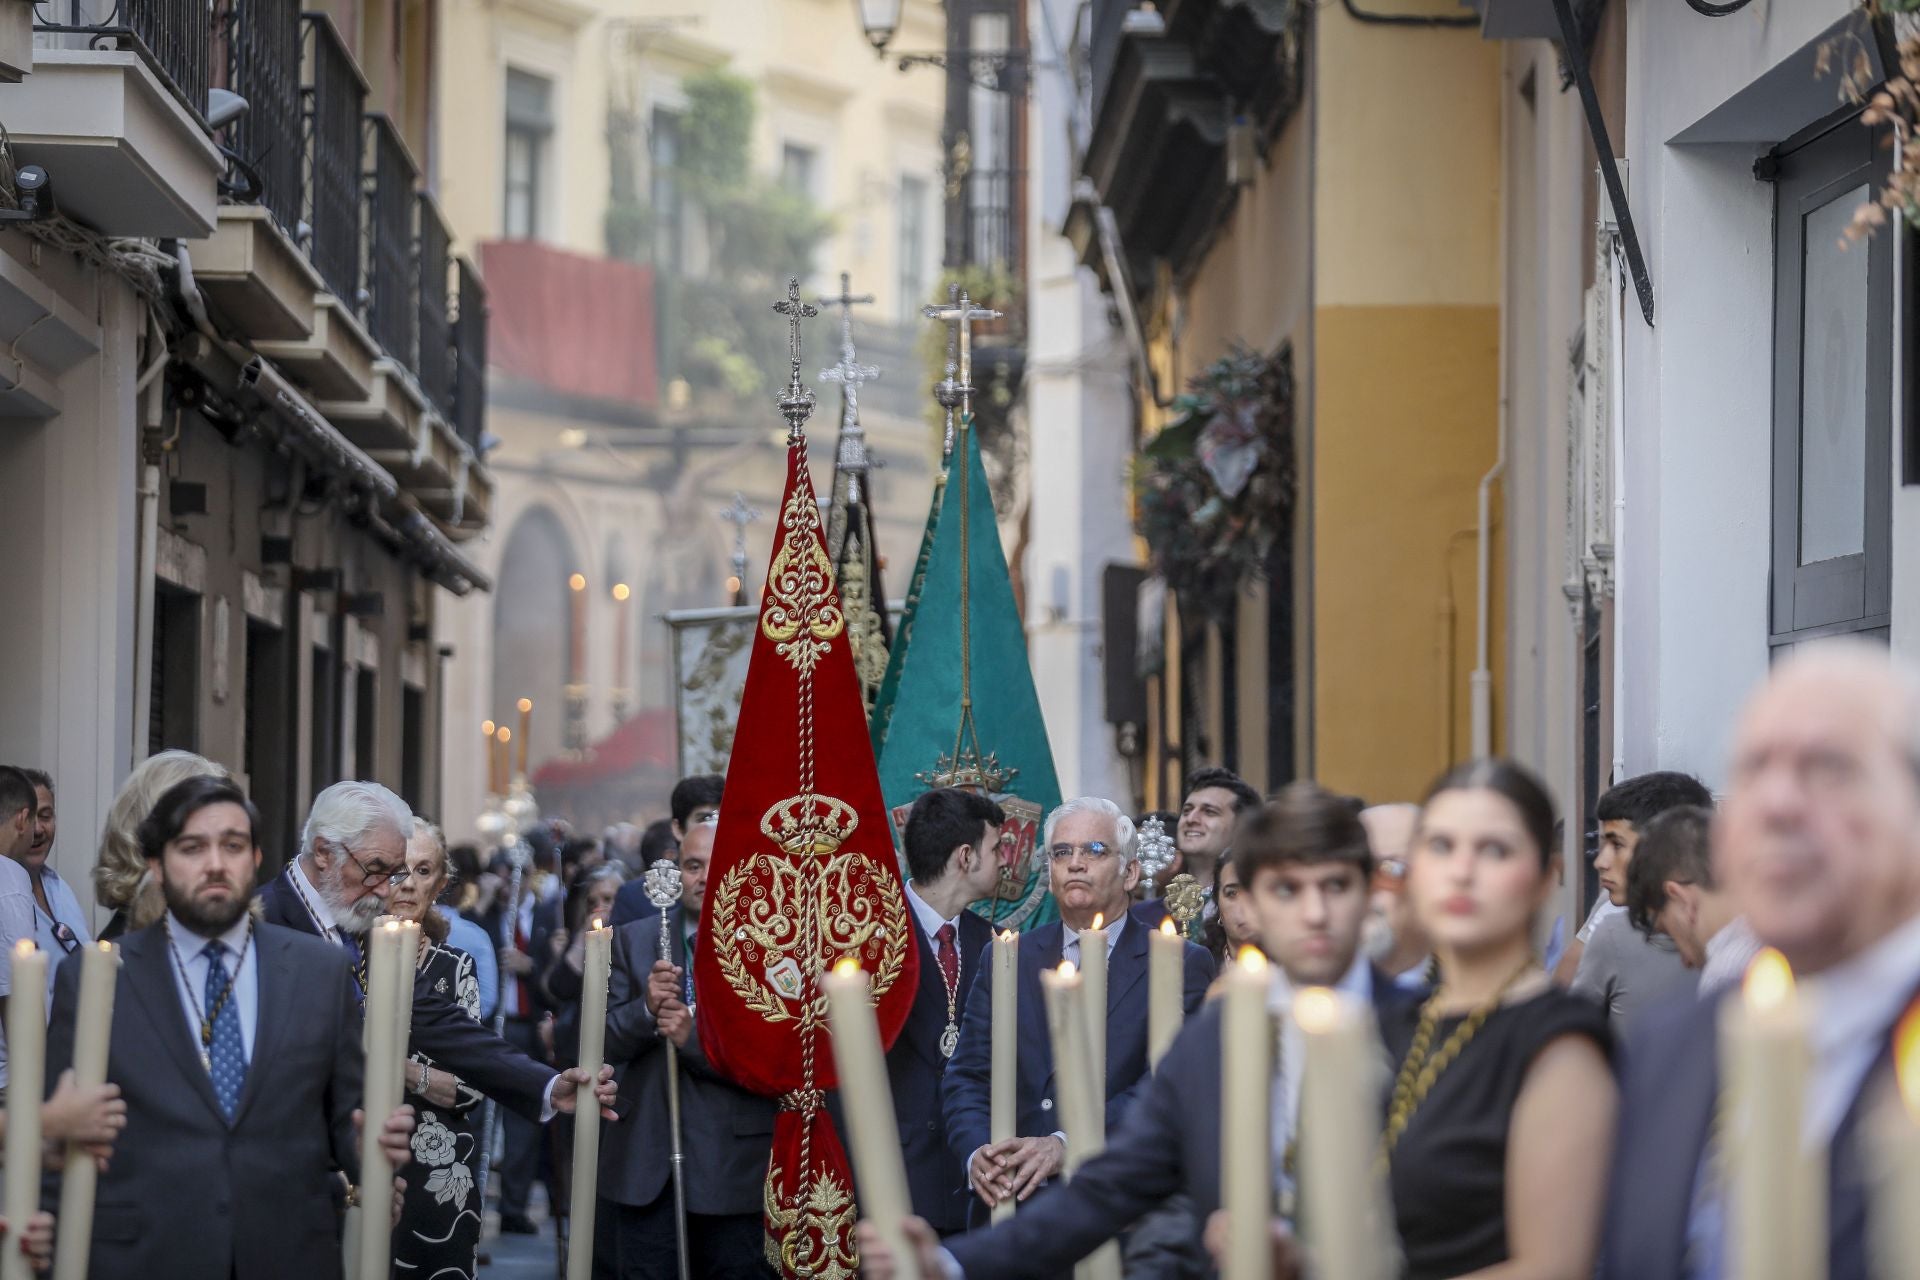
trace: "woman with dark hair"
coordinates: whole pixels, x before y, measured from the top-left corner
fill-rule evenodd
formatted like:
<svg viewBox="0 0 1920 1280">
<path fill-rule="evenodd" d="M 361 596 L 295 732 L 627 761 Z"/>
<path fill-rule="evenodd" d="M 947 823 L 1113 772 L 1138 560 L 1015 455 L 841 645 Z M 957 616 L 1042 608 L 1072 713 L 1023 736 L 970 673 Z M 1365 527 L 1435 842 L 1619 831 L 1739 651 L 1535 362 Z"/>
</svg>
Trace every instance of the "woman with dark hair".
<svg viewBox="0 0 1920 1280">
<path fill-rule="evenodd" d="M 1408 855 L 1407 889 L 1416 919 L 1432 940 L 1440 979 L 1431 998 L 1387 1024 L 1388 1049 L 1398 1063 L 1382 1143 L 1409 1280 L 1488 1276 L 1585 1277 L 1593 1268 L 1618 1098 L 1606 1015 L 1596 1006 L 1553 985 L 1533 952 L 1535 921 L 1558 885 L 1553 803 L 1540 781 L 1507 760 L 1487 760 L 1458 767 L 1442 777 L 1428 794 Z"/>
<path fill-rule="evenodd" d="M 1212 900 L 1216 909 L 1204 922 L 1202 943 L 1214 957 L 1220 972 L 1225 975 L 1228 957 L 1238 955 L 1243 946 L 1260 946 L 1258 923 L 1246 900 L 1246 893 L 1231 859 L 1223 859 L 1215 866 Z"/>
<path fill-rule="evenodd" d="M 392 1260 L 400 1274 L 469 1280 L 474 1276 L 482 1210 L 474 1183 L 481 1096 L 423 1054 L 413 1053 L 406 1066 L 405 1089 L 420 1112 L 412 1140 L 413 1161 L 397 1172 L 405 1183 L 402 1213 L 392 1232 Z M 444 838 L 434 825 L 417 818 L 406 851 L 406 874 L 393 880 L 387 903 L 389 914 L 420 923 L 423 936 L 417 967 L 430 987 L 451 997 L 472 1019 L 479 1021 L 481 999 L 474 958 L 446 945 L 450 922 L 432 906 L 447 886 L 448 864 Z"/>
</svg>

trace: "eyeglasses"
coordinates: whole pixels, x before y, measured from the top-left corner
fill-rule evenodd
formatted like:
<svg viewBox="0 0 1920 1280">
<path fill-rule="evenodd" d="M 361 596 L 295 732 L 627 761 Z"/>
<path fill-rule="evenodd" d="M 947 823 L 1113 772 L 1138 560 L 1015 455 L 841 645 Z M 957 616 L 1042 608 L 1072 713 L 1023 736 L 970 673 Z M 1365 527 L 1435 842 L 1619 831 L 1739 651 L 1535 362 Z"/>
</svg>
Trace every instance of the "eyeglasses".
<svg viewBox="0 0 1920 1280">
<path fill-rule="evenodd" d="M 1117 852 L 1114 847 L 1099 841 L 1078 844 L 1068 843 L 1058 843 L 1048 847 L 1047 854 L 1051 860 L 1065 861 L 1078 854 L 1091 862 L 1098 862 Z"/>
<path fill-rule="evenodd" d="M 390 870 L 383 867 L 370 868 L 364 863 L 350 850 L 342 850 L 359 872 L 366 887 L 377 888 L 386 885 L 397 885 L 405 883 L 412 875 L 411 871 L 404 866 Z"/>
<path fill-rule="evenodd" d="M 1389 857 L 1381 859 L 1376 865 L 1372 877 L 1372 884 L 1374 889 L 1398 892 L 1404 889 L 1408 871 L 1407 862 L 1403 858 Z"/>
</svg>

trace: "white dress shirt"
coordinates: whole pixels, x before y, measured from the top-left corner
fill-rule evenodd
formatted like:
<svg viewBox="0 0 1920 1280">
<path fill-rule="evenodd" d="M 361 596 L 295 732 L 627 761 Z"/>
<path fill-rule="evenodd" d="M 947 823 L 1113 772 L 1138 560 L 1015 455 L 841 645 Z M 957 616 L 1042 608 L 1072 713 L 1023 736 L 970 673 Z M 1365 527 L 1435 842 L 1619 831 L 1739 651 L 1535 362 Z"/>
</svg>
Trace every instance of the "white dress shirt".
<svg viewBox="0 0 1920 1280">
<path fill-rule="evenodd" d="M 937 948 L 937 934 L 943 925 L 953 925 L 955 932 L 955 946 L 958 947 L 958 915 L 943 919 L 933 907 L 917 892 L 912 882 L 908 881 L 903 886 L 916 919 L 927 938 L 929 945 Z"/>
<path fill-rule="evenodd" d="M 50 864 L 42 868 L 40 883 L 52 912 L 41 910 L 36 901 L 34 907 L 36 940 L 40 950 L 49 956 L 47 999 L 50 1011 L 54 983 L 61 963 L 66 955 L 93 941 L 89 919 L 73 891 Z M 64 925 L 70 936 L 71 947 L 62 943 L 57 934 L 59 927 Z"/>
<path fill-rule="evenodd" d="M 16 944 L 22 939 L 34 939 L 36 935 L 35 920 L 36 907 L 29 874 L 23 865 L 11 858 L 0 857 L 0 997 L 11 993 L 11 957 Z M 0 1089 L 4 1089 L 7 1078 L 4 1035 L 0 1032 Z"/>
<path fill-rule="evenodd" d="M 258 982 L 257 949 L 250 940 L 250 921 L 245 912 L 233 926 L 213 940 L 194 932 L 169 911 L 165 927 L 174 956 L 173 974 L 190 1041 L 197 1051 L 204 1051 L 200 1018 L 214 1015 L 206 999 L 209 942 L 218 941 L 225 949 L 221 960 L 234 984 L 229 1000 L 239 1015 L 244 1055 L 251 1063 L 258 1020 Z"/>
<path fill-rule="evenodd" d="M 1294 1184 L 1283 1156 L 1297 1131 L 1303 1072 L 1304 1038 L 1290 1012 L 1296 988 L 1279 965 L 1274 965 L 1270 981 L 1269 1009 L 1280 1021 L 1279 1051 L 1272 1086 L 1271 1119 L 1276 1189 L 1284 1199 Z M 1364 955 L 1358 955 L 1334 989 L 1371 1011 L 1373 1006 L 1372 966 Z"/>
<path fill-rule="evenodd" d="M 1856 958 L 1804 980 L 1804 991 L 1814 1014 L 1808 1021 L 1814 1061 L 1809 1081 L 1805 1135 L 1809 1143 L 1823 1148 L 1830 1143 L 1883 1047 L 1884 1038 L 1897 1021 L 1920 980 L 1920 917 L 1915 917 Z"/>
<path fill-rule="evenodd" d="M 1084 967 L 1081 961 L 1080 932 L 1062 922 L 1064 940 L 1062 958 L 1075 964 L 1077 970 Z M 1110 960 L 1119 939 L 1127 927 L 1129 913 L 1123 910 L 1113 921 L 1103 921 L 1103 928 L 1107 937 L 1107 953 Z"/>
<path fill-rule="evenodd" d="M 322 937 L 336 945 L 344 943 L 343 935 L 334 922 L 331 910 L 326 904 L 323 896 L 306 875 L 302 860 L 296 857 L 291 864 L 290 881 Z"/>
</svg>

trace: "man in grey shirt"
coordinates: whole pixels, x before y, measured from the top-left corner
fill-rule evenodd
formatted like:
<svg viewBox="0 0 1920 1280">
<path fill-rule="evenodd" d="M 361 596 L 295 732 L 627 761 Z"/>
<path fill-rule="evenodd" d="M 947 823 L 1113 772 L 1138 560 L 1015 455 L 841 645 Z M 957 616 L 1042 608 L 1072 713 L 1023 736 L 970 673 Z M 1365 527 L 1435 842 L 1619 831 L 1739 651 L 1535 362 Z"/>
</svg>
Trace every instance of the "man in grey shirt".
<svg viewBox="0 0 1920 1280">
<path fill-rule="evenodd" d="M 1668 991 L 1696 981 L 1667 937 L 1649 938 L 1634 929 L 1625 912 L 1614 912 L 1599 920 L 1585 948 L 1570 990 L 1594 999 L 1605 1008 L 1617 1032 L 1625 1029 L 1636 1012 Z M 1601 886 L 1614 906 L 1626 906 L 1628 871 L 1642 831 L 1658 814 L 1686 805 L 1711 809 L 1711 795 L 1696 778 L 1677 772 L 1654 772 L 1623 781 L 1602 795 L 1595 810 L 1601 826 L 1595 865 Z"/>
<path fill-rule="evenodd" d="M 22 939 L 35 938 L 34 901 L 30 876 L 21 861 L 34 844 L 36 793 L 31 780 L 17 768 L 0 765 L 0 1026 L 4 1025 L 6 1002 L 11 990 L 11 962 L 14 946 Z M 0 1097 L 5 1092 L 6 1064 L 4 1050 L 0 1050 Z M 45 1000 L 44 990 L 31 993 L 34 999 Z"/>
</svg>

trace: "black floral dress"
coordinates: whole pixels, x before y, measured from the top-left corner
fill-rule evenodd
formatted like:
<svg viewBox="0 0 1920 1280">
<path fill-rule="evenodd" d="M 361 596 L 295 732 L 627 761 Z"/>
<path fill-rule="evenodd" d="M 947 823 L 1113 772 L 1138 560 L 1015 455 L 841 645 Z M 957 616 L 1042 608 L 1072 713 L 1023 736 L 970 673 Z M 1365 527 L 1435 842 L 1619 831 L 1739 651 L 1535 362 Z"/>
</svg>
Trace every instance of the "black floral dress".
<svg viewBox="0 0 1920 1280">
<path fill-rule="evenodd" d="M 411 1140 L 412 1160 L 398 1172 L 405 1182 L 402 1214 L 392 1236 L 393 1275 L 408 1280 L 473 1280 L 481 1225 L 481 1209 L 475 1179 L 479 1156 L 480 1095 L 463 1083 L 457 1084 L 458 1100 L 453 1108 L 433 1106 L 411 1092 L 421 1065 L 435 1065 L 417 1052 L 409 1058 L 407 1101 L 418 1109 L 416 1127 Z M 429 942 L 421 967 L 431 989 L 452 998 L 469 1016 L 479 1021 L 480 995 L 473 960 L 468 954 Z"/>
</svg>

